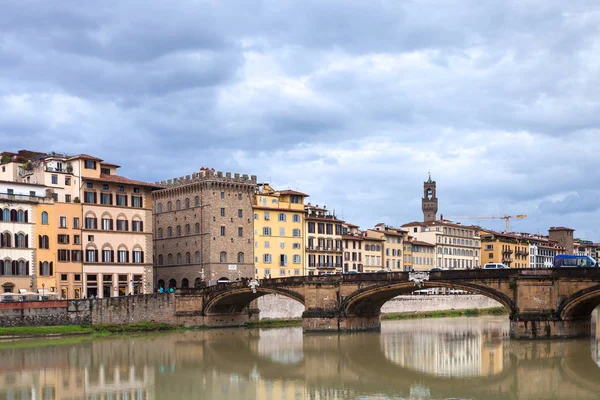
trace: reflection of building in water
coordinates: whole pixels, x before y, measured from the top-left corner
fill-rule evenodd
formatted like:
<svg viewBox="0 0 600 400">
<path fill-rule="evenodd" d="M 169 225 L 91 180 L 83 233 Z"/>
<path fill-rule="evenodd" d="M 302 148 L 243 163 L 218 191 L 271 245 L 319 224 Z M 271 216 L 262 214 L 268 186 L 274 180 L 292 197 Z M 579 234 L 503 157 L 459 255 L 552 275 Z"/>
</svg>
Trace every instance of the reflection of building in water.
<svg viewBox="0 0 600 400">
<path fill-rule="evenodd" d="M 503 348 L 503 332 L 499 329 L 481 330 L 481 327 L 458 327 L 441 324 L 439 325 L 428 325 L 426 330 L 420 329 L 410 334 L 399 331 L 386 335 L 382 335 L 382 345 L 385 356 L 391 361 L 403 367 L 426 373 L 440 376 L 463 377 L 470 377 L 494 375 L 502 371 L 504 365 Z"/>
<path fill-rule="evenodd" d="M 269 359 L 275 363 L 288 364 L 295 364 L 299 362 L 304 358 L 303 351 L 303 334 L 301 330 L 293 328 L 284 328 L 275 330 L 261 330 L 259 336 L 257 347 L 258 353 L 261 357 Z"/>
</svg>

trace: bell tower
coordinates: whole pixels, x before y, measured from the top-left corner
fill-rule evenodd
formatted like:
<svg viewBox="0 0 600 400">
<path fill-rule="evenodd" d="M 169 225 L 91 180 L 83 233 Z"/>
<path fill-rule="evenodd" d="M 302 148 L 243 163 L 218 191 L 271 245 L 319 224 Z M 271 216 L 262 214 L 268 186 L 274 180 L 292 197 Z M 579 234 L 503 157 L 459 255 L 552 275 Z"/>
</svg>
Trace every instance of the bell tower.
<svg viewBox="0 0 600 400">
<path fill-rule="evenodd" d="M 424 216 L 424 222 L 429 222 L 437 220 L 438 200 L 436 192 L 436 182 L 431 179 L 431 175 L 429 172 L 429 178 L 424 184 L 424 196 L 422 200 L 422 209 Z"/>
</svg>

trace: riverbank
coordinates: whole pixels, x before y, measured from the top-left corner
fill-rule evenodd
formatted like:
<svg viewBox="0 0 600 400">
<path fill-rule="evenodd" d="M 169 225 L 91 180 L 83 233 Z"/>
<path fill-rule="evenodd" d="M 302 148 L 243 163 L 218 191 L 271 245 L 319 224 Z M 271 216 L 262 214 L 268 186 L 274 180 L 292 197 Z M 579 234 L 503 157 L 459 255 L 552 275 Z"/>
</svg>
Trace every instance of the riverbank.
<svg viewBox="0 0 600 400">
<path fill-rule="evenodd" d="M 381 314 L 381 321 L 392 320 L 421 319 L 441 318 L 460 317 L 474 317 L 490 315 L 507 315 L 507 310 L 502 307 L 492 307 L 494 308 L 478 309 L 446 310 L 440 311 L 401 313 Z M 247 324 L 247 328 L 261 328 L 265 329 L 270 328 L 297 327 L 302 325 L 302 318 L 293 318 L 291 319 L 276 319 L 262 320 Z"/>
<path fill-rule="evenodd" d="M 182 327 L 160 323 L 150 322 L 140 322 L 142 323 L 125 324 L 121 325 L 113 324 L 102 324 L 91 326 L 72 325 L 64 326 L 21 327 L 16 327 L 0 328 L 0 340 L 39 337 L 47 337 L 85 335 L 103 335 L 119 333 L 135 333 L 169 331 L 182 329 Z"/>
</svg>

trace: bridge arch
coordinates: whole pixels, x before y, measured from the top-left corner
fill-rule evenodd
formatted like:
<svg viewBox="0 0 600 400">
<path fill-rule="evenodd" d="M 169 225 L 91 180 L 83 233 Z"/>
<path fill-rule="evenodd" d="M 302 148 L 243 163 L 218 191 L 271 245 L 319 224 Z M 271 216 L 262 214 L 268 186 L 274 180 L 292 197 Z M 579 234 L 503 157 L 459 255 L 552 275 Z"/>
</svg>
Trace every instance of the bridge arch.
<svg viewBox="0 0 600 400">
<path fill-rule="evenodd" d="M 303 294 L 290 289 L 278 288 L 272 288 L 256 287 L 256 293 L 249 287 L 226 290 L 213 296 L 205 303 L 203 311 L 205 315 L 219 314 L 238 313 L 243 312 L 250 303 L 260 297 L 271 294 L 277 294 L 297 301 L 305 306 L 305 299 Z M 228 286 L 223 284 L 223 287 Z"/>
<path fill-rule="evenodd" d="M 579 319 L 590 317 L 594 309 L 600 305 L 600 285 L 596 285 L 577 292 L 563 301 L 557 311 L 562 320 Z"/>
<path fill-rule="evenodd" d="M 413 282 L 409 282 L 387 283 L 382 285 L 372 286 L 359 290 L 353 293 L 343 301 L 340 308 L 343 314 L 350 316 L 371 315 L 379 315 L 382 306 L 387 302 L 397 296 L 410 293 L 416 290 L 432 288 L 446 288 L 466 291 L 477 294 L 483 295 L 496 301 L 506 308 L 511 316 L 515 313 L 515 309 L 514 301 L 504 294 L 500 292 L 488 287 L 470 283 L 460 283 L 441 281 L 430 282 L 425 281 L 423 288 L 416 288 Z"/>
</svg>

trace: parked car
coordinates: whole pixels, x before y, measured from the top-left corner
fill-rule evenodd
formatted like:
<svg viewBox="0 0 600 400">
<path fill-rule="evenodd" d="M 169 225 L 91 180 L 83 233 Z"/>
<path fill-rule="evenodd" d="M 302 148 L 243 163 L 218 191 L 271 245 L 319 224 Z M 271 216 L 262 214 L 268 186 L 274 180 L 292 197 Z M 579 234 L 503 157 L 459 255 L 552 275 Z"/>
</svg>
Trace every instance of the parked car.
<svg viewBox="0 0 600 400">
<path fill-rule="evenodd" d="M 376 271 L 376 273 L 387 273 L 391 272 L 391 271 L 383 269 L 381 270 Z"/>
<path fill-rule="evenodd" d="M 347 275 L 353 274 L 351 275 L 355 274 L 358 274 L 358 272 L 356 271 L 348 271 L 346 272 L 343 273 Z"/>
<path fill-rule="evenodd" d="M 434 267 L 430 269 L 429 272 L 443 271 L 443 268 L 438 267 Z"/>
<path fill-rule="evenodd" d="M 219 278 L 221 279 L 217 280 L 217 284 L 224 284 L 232 282 L 227 278 Z"/>
<path fill-rule="evenodd" d="M 507 265 L 499 263 L 489 263 L 484 265 L 484 269 L 509 269 L 509 267 Z"/>
</svg>

